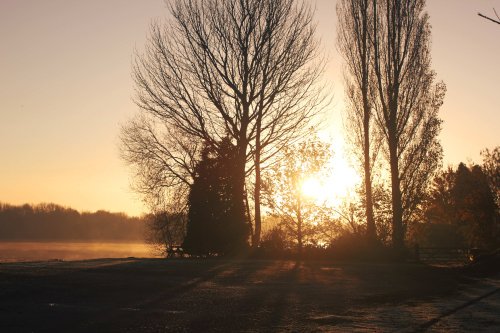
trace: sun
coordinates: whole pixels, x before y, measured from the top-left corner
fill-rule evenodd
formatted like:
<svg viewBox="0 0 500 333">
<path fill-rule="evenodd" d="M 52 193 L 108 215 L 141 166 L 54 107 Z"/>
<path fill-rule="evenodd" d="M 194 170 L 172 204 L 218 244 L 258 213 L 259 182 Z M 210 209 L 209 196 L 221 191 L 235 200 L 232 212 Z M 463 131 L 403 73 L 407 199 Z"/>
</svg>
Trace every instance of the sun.
<svg viewBox="0 0 500 333">
<path fill-rule="evenodd" d="M 357 185 L 359 185 L 361 178 L 354 168 L 351 166 L 342 150 L 337 150 L 336 153 L 327 164 L 324 171 L 320 174 L 305 175 L 301 185 L 301 193 L 306 197 L 311 198 L 317 203 L 334 207 L 338 207 L 352 196 Z"/>
<path fill-rule="evenodd" d="M 323 186 L 322 185 L 318 179 L 313 177 L 308 177 L 302 182 L 301 189 L 302 194 L 308 197 L 319 197 L 323 190 Z"/>
</svg>

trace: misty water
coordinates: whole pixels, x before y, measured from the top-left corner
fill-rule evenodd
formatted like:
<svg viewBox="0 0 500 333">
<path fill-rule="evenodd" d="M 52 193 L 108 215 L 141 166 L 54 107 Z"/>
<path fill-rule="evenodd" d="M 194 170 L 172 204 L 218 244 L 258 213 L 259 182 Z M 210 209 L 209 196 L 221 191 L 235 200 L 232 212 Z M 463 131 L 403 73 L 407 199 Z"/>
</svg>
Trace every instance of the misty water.
<svg viewBox="0 0 500 333">
<path fill-rule="evenodd" d="M 55 260 L 78 260 L 102 258 L 155 257 L 154 251 L 148 244 L 140 243 L 128 243 L 86 242 L 0 242 L 0 262 L 38 261 Z"/>
</svg>

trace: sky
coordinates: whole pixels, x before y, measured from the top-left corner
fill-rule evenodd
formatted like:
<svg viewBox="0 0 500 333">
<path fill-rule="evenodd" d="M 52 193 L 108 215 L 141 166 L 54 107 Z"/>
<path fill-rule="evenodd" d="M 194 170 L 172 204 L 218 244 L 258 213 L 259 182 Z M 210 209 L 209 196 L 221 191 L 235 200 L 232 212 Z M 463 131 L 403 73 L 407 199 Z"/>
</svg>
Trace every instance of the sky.
<svg viewBox="0 0 500 333">
<path fill-rule="evenodd" d="M 120 158 L 118 138 L 120 127 L 138 111 L 133 101 L 134 87 L 131 75 L 131 64 L 135 51 L 144 49 L 151 20 L 168 18 L 165 1 L 159 0 L 0 0 L 0 202 L 14 204 L 52 202 L 84 211 L 106 210 L 138 215 L 146 211 L 139 198 L 130 188 L 131 171 Z M 500 13 L 500 0 L 427 0 L 427 7 L 432 27 L 432 67 L 447 86 L 447 94 L 440 114 L 444 122 L 440 137 L 444 150 L 444 165 L 471 161 L 480 162 L 479 150 L 500 145 L 500 26 L 479 17 L 478 12 L 494 17 L 493 7 Z M 316 9 L 316 18 L 321 46 L 328 58 L 325 77 L 332 90 L 333 100 L 327 111 L 329 133 L 335 140 L 342 141 L 341 117 L 343 106 L 342 60 L 335 48 L 336 0 L 309 0 Z"/>
</svg>

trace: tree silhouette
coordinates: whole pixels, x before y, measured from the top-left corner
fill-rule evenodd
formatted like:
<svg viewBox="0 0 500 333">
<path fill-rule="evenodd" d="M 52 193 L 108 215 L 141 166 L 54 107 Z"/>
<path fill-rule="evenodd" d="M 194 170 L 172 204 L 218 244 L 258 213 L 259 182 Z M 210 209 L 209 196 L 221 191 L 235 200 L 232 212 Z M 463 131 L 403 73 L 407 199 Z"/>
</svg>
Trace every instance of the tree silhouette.
<svg viewBox="0 0 500 333">
<path fill-rule="evenodd" d="M 133 189 L 141 195 L 143 200 L 155 216 L 162 211 L 175 215 L 180 211 L 185 211 L 188 191 L 193 179 L 194 169 L 202 148 L 202 141 L 197 137 L 187 134 L 149 114 L 140 114 L 131 120 L 121 128 L 120 143 L 122 157 L 134 171 L 134 181 L 132 185 Z"/>
<path fill-rule="evenodd" d="M 457 211 L 457 222 L 459 226 L 463 231 L 470 246 L 484 248 L 491 248 L 495 245 L 498 245 L 498 220 L 496 217 L 496 204 L 486 176 L 479 165 L 474 165 L 469 169 L 461 162 L 456 172 L 455 184 L 452 193 Z"/>
<path fill-rule="evenodd" d="M 433 174 L 440 166 L 443 151 L 437 137 L 441 128 L 441 121 L 438 116 L 439 109 L 442 104 L 446 88 L 443 83 L 434 83 L 436 74 L 431 70 L 430 43 L 431 28 L 428 19 L 428 15 L 424 12 L 425 0 L 417 0 L 401 1 L 391 0 L 378 2 L 374 0 L 373 13 L 374 20 L 373 31 L 373 59 L 376 85 L 374 101 L 375 114 L 379 128 L 383 134 L 385 143 L 384 147 L 389 166 L 391 181 L 392 221 L 392 235 L 393 247 L 397 250 L 403 250 L 407 223 L 411 220 L 417 206 L 423 198 L 427 185 Z"/>
<path fill-rule="evenodd" d="M 45 241 L 129 241 L 140 242 L 144 241 L 145 223 L 144 218 L 129 217 L 122 213 L 113 213 L 105 211 L 87 212 L 79 212 L 73 209 L 50 203 L 45 204 L 16 206 L 0 203 L 0 240 L 22 240 Z"/>
<path fill-rule="evenodd" d="M 337 4 L 338 28 L 337 45 L 343 56 L 346 65 L 345 76 L 347 103 L 348 107 L 346 117 L 349 136 L 355 147 L 354 151 L 356 156 L 359 156 L 364 176 L 364 188 L 362 192 L 364 202 L 367 236 L 372 240 L 376 238 L 376 231 L 373 208 L 372 171 L 380 144 L 380 136 L 375 130 L 373 112 L 372 94 L 374 87 L 373 65 L 372 61 L 373 53 L 373 47 L 371 41 L 371 36 L 373 28 L 373 15 L 372 0 L 342 0 Z"/>
<path fill-rule="evenodd" d="M 271 209 L 272 214 L 280 219 L 280 225 L 286 233 L 295 243 L 300 254 L 305 243 L 314 243 L 319 235 L 321 224 L 325 223 L 331 213 L 324 202 L 316 202 L 317 198 L 309 196 L 304 192 L 304 182 L 311 177 L 320 182 L 325 173 L 326 164 L 331 155 L 329 145 L 316 140 L 309 140 L 296 145 L 285 148 L 279 163 L 275 164 L 265 175 L 265 197 L 267 206 Z"/>
<path fill-rule="evenodd" d="M 187 215 L 182 211 L 175 212 L 167 209 L 164 209 L 148 215 L 146 218 L 146 223 L 147 229 L 146 240 L 149 244 L 153 245 L 156 251 L 163 256 L 167 256 L 169 252 L 176 246 L 178 246 L 183 242 L 186 231 Z"/>
<path fill-rule="evenodd" d="M 182 246 L 187 253 L 195 255 L 221 255 L 234 254 L 242 250 L 247 246 L 250 228 L 246 218 L 243 203 L 237 199 L 235 192 L 239 190 L 236 182 L 237 174 L 234 165 L 237 154 L 237 147 L 232 144 L 229 138 L 225 138 L 220 142 L 217 151 L 209 143 L 203 149 L 201 159 L 195 168 L 194 180 L 190 190 L 188 203 L 189 207 L 186 237 Z"/>
<path fill-rule="evenodd" d="M 488 181 L 488 177 L 479 165 L 468 167 L 461 162 L 455 172 L 450 168 L 442 172 L 434 180 L 429 195 L 425 211 L 426 218 L 432 224 L 448 225 L 453 226 L 465 242 L 464 246 L 493 249 L 500 245 L 500 224 L 498 216 L 498 207 L 495 202 L 493 193 Z"/>
<path fill-rule="evenodd" d="M 430 187 L 425 212 L 427 219 L 435 223 L 446 224 L 453 223 L 456 219 L 456 206 L 452 191 L 454 190 L 456 176 L 455 171 L 450 167 L 436 175 Z"/>
<path fill-rule="evenodd" d="M 139 156 L 130 160 L 140 174 L 153 177 L 153 181 L 145 181 L 146 185 L 160 188 L 171 186 L 168 181 L 155 182 L 155 175 L 158 180 L 184 179 L 195 149 L 172 149 L 168 143 L 169 133 L 181 133 L 175 137 L 185 138 L 192 143 L 208 142 L 217 150 L 223 137 L 229 136 L 236 146 L 237 154 L 233 160 L 234 176 L 234 200 L 243 202 L 245 198 L 245 183 L 250 184 L 254 175 L 255 228 L 254 241 L 257 245 L 260 238 L 260 173 L 280 149 L 304 134 L 304 129 L 314 116 L 321 111 L 322 92 L 316 88 L 323 67 L 316 62 L 318 51 L 311 9 L 307 1 L 275 0 L 207 0 L 202 2 L 193 0 L 173 0 L 168 2 L 172 20 L 167 24 L 153 23 L 145 53 L 136 57 L 133 72 L 137 90 L 136 102 L 141 112 L 156 131 L 151 131 L 145 126 L 132 126 L 132 131 L 124 130 L 125 154 Z M 157 149 L 135 149 L 151 141 Z M 142 150 L 149 153 L 141 155 Z M 183 162 L 186 155 L 188 163 Z"/>
<path fill-rule="evenodd" d="M 488 179 L 490 186 L 494 196 L 497 207 L 500 207 L 500 147 L 498 146 L 492 150 L 486 149 L 480 152 L 483 159 L 482 170 L 486 175 Z"/>
</svg>

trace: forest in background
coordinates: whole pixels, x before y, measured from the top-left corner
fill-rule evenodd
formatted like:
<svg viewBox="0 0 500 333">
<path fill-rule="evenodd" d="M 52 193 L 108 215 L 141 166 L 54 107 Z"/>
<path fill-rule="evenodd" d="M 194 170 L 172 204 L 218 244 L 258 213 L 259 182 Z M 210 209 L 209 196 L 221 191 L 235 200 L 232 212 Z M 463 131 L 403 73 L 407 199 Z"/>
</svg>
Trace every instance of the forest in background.
<svg viewBox="0 0 500 333">
<path fill-rule="evenodd" d="M 33 205 L 26 204 L 18 206 L 0 203 L 0 241 L 80 241 L 144 242 L 145 230 L 144 218 L 130 217 L 123 213 L 113 213 L 101 210 L 94 212 L 79 212 L 71 208 L 67 208 L 53 203 Z"/>
</svg>

